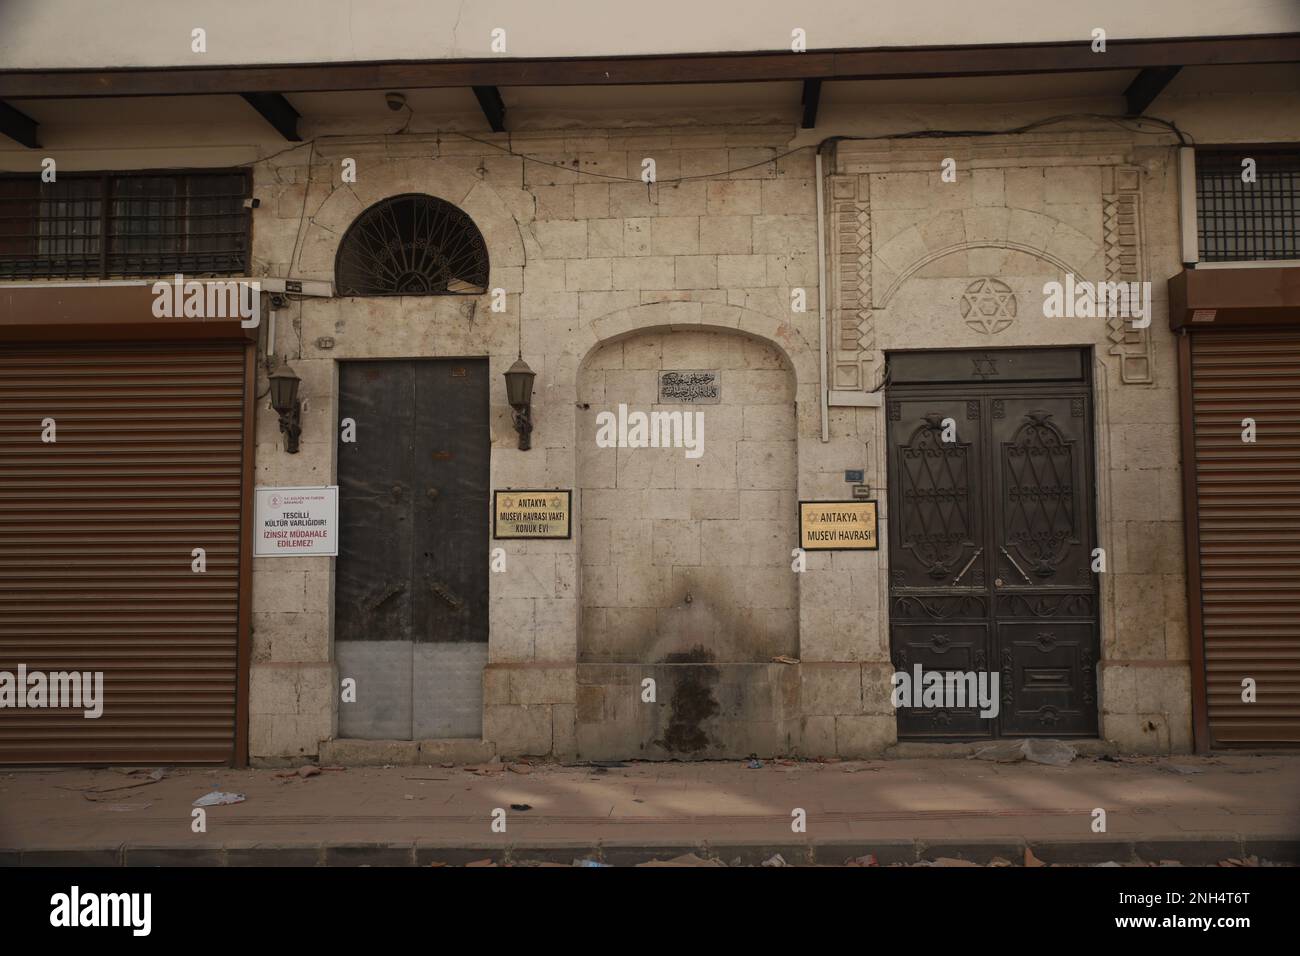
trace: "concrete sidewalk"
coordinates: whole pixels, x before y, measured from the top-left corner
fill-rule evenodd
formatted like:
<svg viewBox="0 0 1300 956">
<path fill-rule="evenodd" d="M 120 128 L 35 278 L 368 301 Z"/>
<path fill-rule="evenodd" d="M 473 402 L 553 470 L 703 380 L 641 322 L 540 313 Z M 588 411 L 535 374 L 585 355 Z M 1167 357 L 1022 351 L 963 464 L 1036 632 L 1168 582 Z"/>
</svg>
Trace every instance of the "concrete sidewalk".
<svg viewBox="0 0 1300 956">
<path fill-rule="evenodd" d="M 9 771 L 0 773 L 0 864 L 111 865 L 302 865 L 463 863 L 475 860 L 564 862 L 587 856 L 622 865 L 693 852 L 730 863 L 757 863 L 779 852 L 788 863 L 836 863 L 871 854 L 882 864 L 950 858 L 987 862 L 997 857 L 1021 864 L 1028 846 L 1041 861 L 1077 864 L 1173 860 L 1196 865 L 1252 856 L 1280 864 L 1300 861 L 1300 755 L 1230 755 L 1203 757 L 1080 757 L 1065 768 L 961 759 L 918 759 L 836 762 L 769 761 L 752 770 L 744 762 L 638 763 L 609 767 L 538 764 L 328 769 L 307 777 L 275 770 L 174 770 L 158 781 L 113 770 Z M 192 801 L 215 789 L 246 794 L 245 802 L 207 809 L 207 833 L 191 832 Z M 1092 833 L 1093 808 L 1106 810 L 1106 833 Z M 791 832 L 792 812 L 806 811 L 806 833 Z M 506 833 L 491 830 L 495 808 L 506 810 Z"/>
</svg>

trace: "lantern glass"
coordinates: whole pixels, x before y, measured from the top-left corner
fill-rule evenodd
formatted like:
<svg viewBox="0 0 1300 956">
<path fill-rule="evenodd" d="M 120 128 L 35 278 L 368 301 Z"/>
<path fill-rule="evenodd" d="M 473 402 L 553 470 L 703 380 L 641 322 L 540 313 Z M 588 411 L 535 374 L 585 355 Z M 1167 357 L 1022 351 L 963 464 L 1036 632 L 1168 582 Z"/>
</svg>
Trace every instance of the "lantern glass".
<svg viewBox="0 0 1300 956">
<path fill-rule="evenodd" d="M 286 366 L 272 374 L 269 379 L 271 404 L 274 409 L 280 413 L 288 412 L 294 405 L 296 401 L 300 380 L 294 372 Z"/>
<path fill-rule="evenodd" d="M 508 405 L 518 408 L 530 405 L 535 374 L 527 364 L 520 357 L 505 374 Z"/>
</svg>

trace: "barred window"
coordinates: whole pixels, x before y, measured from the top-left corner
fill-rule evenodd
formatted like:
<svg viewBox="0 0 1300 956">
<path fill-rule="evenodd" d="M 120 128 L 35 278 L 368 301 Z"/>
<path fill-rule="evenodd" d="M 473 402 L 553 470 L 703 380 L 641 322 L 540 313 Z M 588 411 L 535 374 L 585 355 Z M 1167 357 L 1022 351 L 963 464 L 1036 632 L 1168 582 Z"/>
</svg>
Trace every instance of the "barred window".
<svg viewBox="0 0 1300 956">
<path fill-rule="evenodd" d="M 1205 262 L 1300 259 L 1300 150 L 1283 151 L 1243 146 L 1232 150 L 1198 150 L 1196 155 L 1198 232 L 1200 259 Z M 1254 182 L 1243 181 L 1245 159 L 1254 160 Z"/>
<path fill-rule="evenodd" d="M 0 280 L 146 278 L 181 273 L 194 276 L 247 274 L 249 266 L 251 215 L 244 202 L 251 194 L 251 179 L 244 170 L 218 172 L 61 174 L 55 182 L 43 183 L 38 174 L 0 177 Z"/>
</svg>

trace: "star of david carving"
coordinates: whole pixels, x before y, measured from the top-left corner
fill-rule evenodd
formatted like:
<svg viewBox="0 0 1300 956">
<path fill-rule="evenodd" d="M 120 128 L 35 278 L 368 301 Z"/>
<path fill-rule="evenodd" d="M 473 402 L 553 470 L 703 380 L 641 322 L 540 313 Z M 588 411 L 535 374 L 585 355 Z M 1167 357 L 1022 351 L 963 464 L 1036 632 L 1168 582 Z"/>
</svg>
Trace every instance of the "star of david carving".
<svg viewBox="0 0 1300 956">
<path fill-rule="evenodd" d="M 970 283 L 961 297 L 960 310 L 969 327 L 984 334 L 992 335 L 1002 331 L 1013 324 L 1017 311 L 1017 299 L 1010 287 L 999 280 L 985 277 Z"/>
<path fill-rule="evenodd" d="M 973 358 L 973 376 L 977 377 L 983 380 L 1000 375 L 999 374 L 996 363 L 996 359 L 986 356 Z"/>
</svg>

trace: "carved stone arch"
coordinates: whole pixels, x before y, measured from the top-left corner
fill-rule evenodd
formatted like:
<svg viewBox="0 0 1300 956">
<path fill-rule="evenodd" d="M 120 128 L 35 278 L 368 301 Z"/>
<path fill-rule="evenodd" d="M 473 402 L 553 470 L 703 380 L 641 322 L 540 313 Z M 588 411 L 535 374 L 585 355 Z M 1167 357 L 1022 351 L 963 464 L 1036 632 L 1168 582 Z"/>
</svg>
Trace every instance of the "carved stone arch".
<svg viewBox="0 0 1300 956">
<path fill-rule="evenodd" d="M 952 216 L 951 210 L 937 213 L 927 221 L 913 225 L 875 249 L 876 275 L 873 289 L 877 291 L 873 307 L 883 309 L 911 275 L 940 258 L 969 249 L 996 248 L 1020 252 L 1037 257 L 1081 278 L 1103 278 L 1104 251 L 1097 241 L 1067 223 L 1040 212 L 1016 207 L 980 207 L 963 211 L 957 233 L 965 237 L 954 242 L 953 230 L 946 228 Z"/>
<path fill-rule="evenodd" d="M 692 302 L 660 302 L 634 306 L 601 316 L 582 328 L 583 339 L 577 351 L 584 361 L 594 349 L 610 341 L 628 337 L 638 332 L 681 328 L 705 331 L 737 331 L 776 348 L 795 375 L 796 389 L 818 385 L 818 352 L 805 341 L 791 323 L 763 313 L 737 306 Z"/>
<path fill-rule="evenodd" d="M 885 308 L 907 280 L 914 274 L 926 266 L 947 256 L 972 249 L 987 248 L 995 248 L 1017 251 L 1050 263 L 1063 273 L 1071 273 L 1082 278 L 1087 274 L 1055 255 L 1018 242 L 1004 241 L 979 240 L 954 244 L 924 255 L 913 262 L 891 282 L 884 293 L 879 308 Z"/>
<path fill-rule="evenodd" d="M 398 195 L 416 193 L 429 195 L 455 206 L 472 219 L 486 243 L 492 271 L 489 281 L 494 285 L 501 284 L 500 269 L 523 266 L 525 258 L 521 221 L 529 217 L 533 199 L 523 191 L 489 184 L 461 168 L 433 160 L 412 169 L 406 163 L 401 174 L 383 168 L 383 161 L 368 171 L 363 167 L 356 184 L 336 184 L 314 210 L 309 199 L 307 223 L 297 263 L 291 270 L 294 276 L 332 281 L 339 243 L 357 217 L 374 204 Z"/>
</svg>

